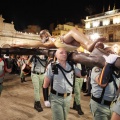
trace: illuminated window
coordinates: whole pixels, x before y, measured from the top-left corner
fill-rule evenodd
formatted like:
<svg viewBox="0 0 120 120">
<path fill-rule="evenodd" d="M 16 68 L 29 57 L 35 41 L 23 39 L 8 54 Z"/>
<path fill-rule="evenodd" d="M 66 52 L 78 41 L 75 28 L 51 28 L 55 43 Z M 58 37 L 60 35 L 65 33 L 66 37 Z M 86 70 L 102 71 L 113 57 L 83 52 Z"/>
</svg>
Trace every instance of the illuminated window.
<svg viewBox="0 0 120 120">
<path fill-rule="evenodd" d="M 100 25 L 100 21 L 96 20 L 98 21 L 93 21 L 93 27 L 98 27 Z"/>
<path fill-rule="evenodd" d="M 85 24 L 85 28 L 90 28 L 90 22 L 88 22 Z"/>
<path fill-rule="evenodd" d="M 104 19 L 103 22 L 103 26 L 111 24 L 110 23 L 110 19 L 106 18 L 108 19 Z"/>
<path fill-rule="evenodd" d="M 120 16 L 115 16 L 113 19 L 113 24 L 119 24 L 120 22 Z"/>
</svg>

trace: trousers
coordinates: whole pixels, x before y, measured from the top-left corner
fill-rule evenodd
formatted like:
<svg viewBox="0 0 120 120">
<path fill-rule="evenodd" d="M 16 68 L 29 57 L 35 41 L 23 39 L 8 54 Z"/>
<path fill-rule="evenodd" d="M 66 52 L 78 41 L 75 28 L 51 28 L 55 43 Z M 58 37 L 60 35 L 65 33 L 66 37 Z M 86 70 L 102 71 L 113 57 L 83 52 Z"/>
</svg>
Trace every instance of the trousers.
<svg viewBox="0 0 120 120">
<path fill-rule="evenodd" d="M 81 95 L 81 90 L 83 82 L 83 78 L 75 78 L 75 82 L 74 91 L 74 97 L 76 104 L 76 105 L 80 105 Z"/>
<path fill-rule="evenodd" d="M 31 72 L 31 77 L 34 89 L 34 97 L 35 101 L 40 101 L 40 96 L 41 98 L 40 92 L 42 89 L 43 82 L 44 78 L 44 74 L 40 74 L 40 75 L 32 73 Z"/>
<path fill-rule="evenodd" d="M 67 120 L 67 118 L 70 108 L 70 104 L 72 97 L 71 95 L 70 95 L 66 97 L 65 98 L 54 94 L 50 93 L 50 100 L 51 104 L 52 116 L 52 120 Z"/>
</svg>

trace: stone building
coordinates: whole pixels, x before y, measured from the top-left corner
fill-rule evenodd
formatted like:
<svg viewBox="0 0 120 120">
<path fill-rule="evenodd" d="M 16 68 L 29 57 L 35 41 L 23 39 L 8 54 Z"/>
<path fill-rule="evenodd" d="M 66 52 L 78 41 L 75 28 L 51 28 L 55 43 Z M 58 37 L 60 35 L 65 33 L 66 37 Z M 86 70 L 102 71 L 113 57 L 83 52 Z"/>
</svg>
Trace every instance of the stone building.
<svg viewBox="0 0 120 120">
<path fill-rule="evenodd" d="M 11 23 L 5 23 L 4 21 L 4 17 L 3 19 L 1 14 L 0 16 L 0 48 L 6 48 L 10 47 L 11 44 L 22 44 L 26 43 L 29 44 L 27 43 L 31 42 L 35 43 L 33 42 L 40 40 L 39 35 L 37 34 L 28 33 L 24 32 L 25 33 L 18 31 L 15 30 L 13 22 Z"/>
<path fill-rule="evenodd" d="M 107 41 L 104 43 L 109 46 L 114 46 L 114 50 L 115 48 L 116 52 L 119 52 L 120 51 L 119 47 L 120 49 L 120 9 L 116 9 L 114 10 L 114 9 L 112 10 L 98 14 L 97 14 L 90 16 L 86 16 L 85 23 L 85 33 L 88 37 L 89 38 L 93 40 L 94 40 L 98 37 L 102 36 L 107 38 Z"/>
<path fill-rule="evenodd" d="M 65 34 L 74 27 L 76 27 L 79 31 L 83 32 L 83 28 L 81 28 L 77 25 L 75 25 L 71 22 L 67 22 L 69 23 L 62 24 L 58 24 L 55 29 L 55 30 L 52 31 L 52 35 L 56 36 L 59 35 L 64 35 Z"/>
<path fill-rule="evenodd" d="M 65 24 L 60 25 L 62 24 L 58 24 L 55 29 L 56 30 L 52 31 L 52 35 L 56 36 L 60 35 L 64 35 L 65 34 L 74 27 L 76 27 L 79 31 L 83 33 L 84 30 L 82 30 L 84 29 L 78 26 L 79 25 L 75 25 L 71 22 L 69 22 Z M 80 46 L 78 49 L 78 51 L 84 52 L 84 49 Z"/>
</svg>

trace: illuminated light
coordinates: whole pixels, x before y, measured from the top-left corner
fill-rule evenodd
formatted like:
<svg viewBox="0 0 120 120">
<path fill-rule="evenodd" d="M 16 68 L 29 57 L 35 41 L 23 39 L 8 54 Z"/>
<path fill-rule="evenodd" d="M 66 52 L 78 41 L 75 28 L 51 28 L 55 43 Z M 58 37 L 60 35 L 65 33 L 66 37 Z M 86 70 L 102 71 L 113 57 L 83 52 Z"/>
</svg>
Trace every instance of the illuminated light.
<svg viewBox="0 0 120 120">
<path fill-rule="evenodd" d="M 90 22 L 88 22 L 87 24 L 86 22 L 85 28 L 90 28 Z"/>
<path fill-rule="evenodd" d="M 93 41 L 99 38 L 100 37 L 98 33 L 95 33 L 90 36 L 90 37 Z"/>
<path fill-rule="evenodd" d="M 110 23 L 110 19 L 104 19 L 103 22 L 103 26 L 111 24 Z"/>
<path fill-rule="evenodd" d="M 120 22 L 120 16 L 117 16 L 113 18 L 113 24 L 119 24 Z"/>
<path fill-rule="evenodd" d="M 94 21 L 93 23 L 93 27 L 98 27 L 100 23 L 100 21 Z"/>
<path fill-rule="evenodd" d="M 86 19 L 88 19 L 88 16 L 86 16 Z"/>
</svg>

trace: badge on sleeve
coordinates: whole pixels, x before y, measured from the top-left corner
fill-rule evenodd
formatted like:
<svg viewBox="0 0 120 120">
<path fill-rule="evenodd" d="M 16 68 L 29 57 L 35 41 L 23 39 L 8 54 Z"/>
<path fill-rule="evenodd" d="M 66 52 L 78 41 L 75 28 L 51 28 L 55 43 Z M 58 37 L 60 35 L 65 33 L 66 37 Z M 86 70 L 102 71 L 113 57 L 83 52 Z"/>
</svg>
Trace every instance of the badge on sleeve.
<svg viewBox="0 0 120 120">
<path fill-rule="evenodd" d="M 96 67 L 95 70 L 95 72 L 100 72 L 100 68 Z"/>
</svg>

